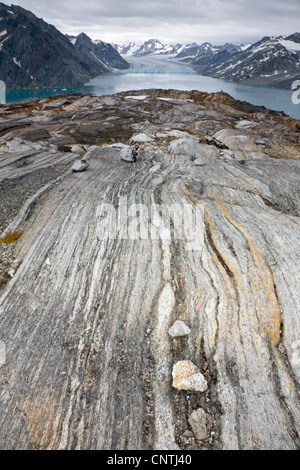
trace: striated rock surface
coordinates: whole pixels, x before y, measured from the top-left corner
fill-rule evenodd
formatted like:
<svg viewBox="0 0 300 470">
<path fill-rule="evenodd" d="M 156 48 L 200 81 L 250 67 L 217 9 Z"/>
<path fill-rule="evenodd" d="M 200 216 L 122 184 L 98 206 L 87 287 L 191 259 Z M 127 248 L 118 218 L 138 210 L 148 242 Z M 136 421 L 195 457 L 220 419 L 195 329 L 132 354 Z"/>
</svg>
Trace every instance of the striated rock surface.
<svg viewBox="0 0 300 470">
<path fill-rule="evenodd" d="M 144 90 L 105 97 L 86 95 L 59 96 L 0 107 L 0 341 L 2 345 L 0 375 L 0 449 L 299 449 L 300 416 L 299 401 L 300 362 L 299 357 L 300 320 L 299 315 L 299 216 L 300 212 L 299 183 L 300 152 L 298 123 L 284 115 L 236 101 L 224 93 L 212 94 L 159 90 Z M 202 393 L 172 388 L 173 365 L 189 360 L 205 378 L 208 386 Z M 201 408 L 206 415 L 207 439 L 199 441 L 190 431 L 190 413 Z M 132 137 L 142 133 L 152 139 L 140 140 L 138 158 L 130 164 L 122 160 L 122 151 L 133 143 Z M 189 325 L 190 335 L 174 341 L 168 331 L 179 317 Z M 88 161 L 86 172 L 72 172 L 71 167 L 78 158 Z M 235 128 L 241 120 L 257 123 L 249 128 Z M 180 152 L 171 153 L 169 145 L 179 139 Z M 173 211 L 173 222 L 168 225 L 167 208 Z M 189 216 L 197 209 L 195 221 L 189 227 Z M 189 152 L 191 141 L 197 144 L 196 153 Z M 184 220 L 181 232 L 177 221 Z M 144 99 L 125 99 L 142 95 Z"/>
</svg>

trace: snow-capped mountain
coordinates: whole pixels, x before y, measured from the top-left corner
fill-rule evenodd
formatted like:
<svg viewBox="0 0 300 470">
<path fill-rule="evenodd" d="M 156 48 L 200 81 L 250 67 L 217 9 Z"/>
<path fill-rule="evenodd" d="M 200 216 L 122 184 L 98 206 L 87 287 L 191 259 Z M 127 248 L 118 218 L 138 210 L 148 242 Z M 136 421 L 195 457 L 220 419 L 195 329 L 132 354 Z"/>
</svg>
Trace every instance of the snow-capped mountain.
<svg viewBox="0 0 300 470">
<path fill-rule="evenodd" d="M 255 84 L 261 84 L 290 89 L 292 82 L 300 77 L 300 33 L 296 33 L 290 36 L 270 37 L 266 37 L 249 47 L 235 51 L 224 50 L 213 51 L 208 54 L 200 53 L 193 57 L 187 57 L 187 59 L 195 68 L 198 73 L 224 79 Z"/>
<path fill-rule="evenodd" d="M 121 46 L 114 45 L 121 55 L 127 55 L 140 56 L 170 54 L 178 60 L 190 63 L 199 74 L 240 82 L 269 85 L 289 89 L 294 80 L 300 79 L 300 32 L 289 36 L 271 37 L 266 37 L 254 44 L 242 44 L 238 45 L 227 43 L 223 45 L 214 45 L 208 42 L 201 44 L 194 43 L 185 45 L 167 45 L 156 39 L 151 39 L 143 43 L 132 43 Z"/>
<path fill-rule="evenodd" d="M 149 39 L 148 41 L 141 43 L 131 43 L 123 45 L 112 44 L 121 55 L 128 55 L 141 56 L 167 54 L 177 54 L 182 46 L 181 44 L 174 45 L 164 44 L 158 39 Z"/>
<path fill-rule="evenodd" d="M 180 59 L 194 59 L 202 55 L 207 55 L 225 50 L 232 53 L 243 51 L 250 46 L 250 44 L 244 45 L 236 45 L 227 43 L 223 45 L 219 46 L 212 45 L 211 43 L 207 42 L 200 45 L 194 42 L 190 44 L 184 45 L 179 44 L 173 45 L 163 43 L 158 39 L 151 39 L 145 42 L 139 43 L 130 42 L 129 44 L 112 44 L 115 49 L 122 55 L 128 55 L 139 56 L 152 55 L 171 54 Z"/>
<path fill-rule="evenodd" d="M 178 52 L 176 56 L 177 59 L 182 59 L 189 60 L 199 58 L 204 56 L 205 57 L 213 55 L 218 53 L 222 51 L 226 51 L 229 53 L 234 53 L 242 51 L 245 46 L 243 45 L 236 45 L 227 43 L 219 46 L 213 45 L 208 42 L 199 45 L 195 43 L 184 45 Z"/>
</svg>

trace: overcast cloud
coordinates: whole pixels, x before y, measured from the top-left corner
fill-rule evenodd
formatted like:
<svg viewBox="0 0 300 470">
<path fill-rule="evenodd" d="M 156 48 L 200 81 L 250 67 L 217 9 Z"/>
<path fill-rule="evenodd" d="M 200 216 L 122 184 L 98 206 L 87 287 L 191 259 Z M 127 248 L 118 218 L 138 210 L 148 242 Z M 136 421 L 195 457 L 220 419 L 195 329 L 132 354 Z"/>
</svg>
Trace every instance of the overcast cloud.
<svg viewBox="0 0 300 470">
<path fill-rule="evenodd" d="M 151 0 L 85 0 L 81 2 L 74 0 L 17 0 L 16 4 L 32 11 L 37 16 L 54 25 L 62 32 L 76 35 L 83 31 L 94 39 L 101 39 L 107 42 L 114 42 L 123 43 L 131 41 L 143 41 L 150 38 L 157 38 L 169 43 L 184 43 L 209 41 L 215 43 L 233 42 L 238 43 L 254 42 L 267 35 L 279 35 L 289 34 L 299 31 L 300 0 Z"/>
</svg>

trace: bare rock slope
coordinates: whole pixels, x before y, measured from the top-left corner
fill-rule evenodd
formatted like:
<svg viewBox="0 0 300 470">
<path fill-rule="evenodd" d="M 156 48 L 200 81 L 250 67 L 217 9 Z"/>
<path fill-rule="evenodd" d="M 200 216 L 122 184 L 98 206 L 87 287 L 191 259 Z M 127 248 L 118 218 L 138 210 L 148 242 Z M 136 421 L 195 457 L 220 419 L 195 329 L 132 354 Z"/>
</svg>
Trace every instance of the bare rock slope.
<svg viewBox="0 0 300 470">
<path fill-rule="evenodd" d="M 300 412 L 299 405 L 300 362 L 299 357 L 300 320 L 299 315 L 299 156 L 299 124 L 282 114 L 235 101 L 226 94 L 145 90 L 104 97 L 85 95 L 64 96 L 0 107 L 0 228 L 0 337 L 2 348 L 0 371 L 0 448 L 6 449 L 299 449 Z M 139 213 L 157 205 L 177 211 L 201 208 L 201 216 L 194 229 L 201 243 L 191 246 L 189 232 L 179 237 L 171 223 L 169 236 L 152 237 L 139 226 L 132 229 L 133 203 Z M 103 237 L 101 230 L 110 207 L 120 214 L 113 236 Z M 120 158 L 126 145 L 140 145 L 137 161 L 130 164 Z M 85 172 L 70 172 L 76 159 L 85 159 L 89 165 Z M 120 219 L 124 214 L 126 203 L 131 230 L 124 231 Z M 171 385 L 182 380 L 186 384 L 179 389 Z M 182 364 L 194 373 L 179 370 Z M 168 332 L 177 319 L 181 324 Z M 206 386 L 194 387 L 196 379 Z M 172 372 L 182 374 L 172 381 Z"/>
</svg>

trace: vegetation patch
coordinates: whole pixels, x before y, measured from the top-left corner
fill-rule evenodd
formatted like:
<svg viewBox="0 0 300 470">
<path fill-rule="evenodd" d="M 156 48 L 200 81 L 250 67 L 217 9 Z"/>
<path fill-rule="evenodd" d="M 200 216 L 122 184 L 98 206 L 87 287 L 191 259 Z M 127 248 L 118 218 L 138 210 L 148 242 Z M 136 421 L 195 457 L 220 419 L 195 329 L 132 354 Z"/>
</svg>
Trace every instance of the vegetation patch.
<svg viewBox="0 0 300 470">
<path fill-rule="evenodd" d="M 18 240 L 23 234 L 23 232 L 17 231 L 13 232 L 9 232 L 2 238 L 0 238 L 0 243 L 9 244 L 11 244 Z"/>
</svg>

